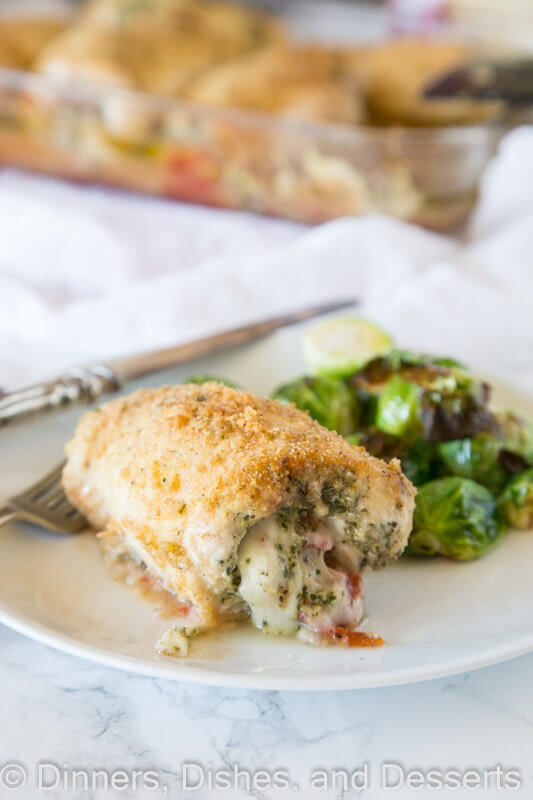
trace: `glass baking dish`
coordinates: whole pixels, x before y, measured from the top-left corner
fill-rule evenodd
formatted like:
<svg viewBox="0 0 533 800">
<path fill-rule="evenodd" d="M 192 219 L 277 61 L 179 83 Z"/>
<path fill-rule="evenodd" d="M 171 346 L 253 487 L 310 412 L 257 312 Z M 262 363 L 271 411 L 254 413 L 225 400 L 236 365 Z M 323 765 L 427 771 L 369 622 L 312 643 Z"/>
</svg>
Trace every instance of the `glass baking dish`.
<svg viewBox="0 0 533 800">
<path fill-rule="evenodd" d="M 479 179 L 503 132 L 497 124 L 440 128 L 350 127 L 289 121 L 270 114 L 207 106 L 126 90 L 63 81 L 32 73 L 0 68 L 0 163 L 83 181 L 101 183 L 175 199 L 283 217 L 305 223 L 319 223 L 341 216 L 380 212 L 442 231 L 463 222 L 475 203 Z"/>
</svg>

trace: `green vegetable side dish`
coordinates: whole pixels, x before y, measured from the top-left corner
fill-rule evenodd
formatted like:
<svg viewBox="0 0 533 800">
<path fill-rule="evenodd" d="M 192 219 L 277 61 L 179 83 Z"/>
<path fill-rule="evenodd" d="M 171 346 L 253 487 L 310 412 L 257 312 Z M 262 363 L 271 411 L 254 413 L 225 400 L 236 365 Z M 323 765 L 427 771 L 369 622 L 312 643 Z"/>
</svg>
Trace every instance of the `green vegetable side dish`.
<svg viewBox="0 0 533 800">
<path fill-rule="evenodd" d="M 346 382 L 336 378 L 323 376 L 324 377 L 305 377 L 286 384 L 278 388 L 271 397 L 285 403 L 293 403 L 299 408 L 309 412 L 311 417 L 330 430 L 335 430 L 342 435 L 347 436 L 356 430 L 358 425 L 359 406 L 356 393 L 350 388 Z"/>
<path fill-rule="evenodd" d="M 312 375 L 343 377 L 350 375 L 377 356 L 387 353 L 392 349 L 393 343 L 389 335 L 372 322 L 356 317 L 346 317 L 330 320 L 309 329 L 304 336 L 304 358 Z"/>
<path fill-rule="evenodd" d="M 529 469 L 517 475 L 508 483 L 500 497 L 498 503 L 500 511 L 505 520 L 513 527 L 519 529 L 527 529 L 533 526 L 533 469 Z"/>
<path fill-rule="evenodd" d="M 429 556 L 442 555 L 460 561 L 476 559 L 488 552 L 497 542 L 503 534 L 503 527 L 499 519 L 495 499 L 486 488 L 471 480 L 454 476 L 450 476 L 426 483 L 419 491 L 416 500 L 413 529 L 406 552 L 416 556 Z"/>
<path fill-rule="evenodd" d="M 414 526 L 406 553 L 417 556 L 441 556 L 464 561 L 480 557 L 497 543 L 508 526 L 524 529 L 533 526 L 533 426 L 513 411 L 494 412 L 489 408 L 490 387 L 454 358 L 432 356 L 393 348 L 391 338 L 371 322 L 355 318 L 339 318 L 311 328 L 305 335 L 304 348 L 306 359 L 313 376 L 300 378 L 279 388 L 272 397 L 308 411 L 315 420 L 345 436 L 351 444 L 364 447 L 372 454 L 387 461 L 398 457 L 405 475 L 418 487 Z"/>
</svg>

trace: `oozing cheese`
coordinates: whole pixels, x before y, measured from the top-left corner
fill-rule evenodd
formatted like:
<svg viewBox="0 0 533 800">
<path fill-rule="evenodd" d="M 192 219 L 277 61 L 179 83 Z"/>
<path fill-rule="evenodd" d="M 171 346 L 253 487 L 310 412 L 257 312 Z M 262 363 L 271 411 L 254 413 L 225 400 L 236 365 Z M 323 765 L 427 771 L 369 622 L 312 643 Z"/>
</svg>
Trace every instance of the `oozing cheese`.
<svg viewBox="0 0 533 800">
<path fill-rule="evenodd" d="M 266 632 L 277 634 L 294 634 L 303 624 L 318 635 L 328 635 L 338 624 L 354 629 L 363 615 L 363 597 L 358 575 L 360 568 L 360 554 L 354 546 L 343 539 L 342 528 L 334 519 L 323 519 L 311 529 L 302 533 L 300 524 L 297 532 L 294 526 L 295 516 L 277 515 L 261 521 L 251 528 L 240 547 L 238 564 L 241 580 L 238 594 L 248 603 L 254 624 Z"/>
<path fill-rule="evenodd" d="M 277 515 L 258 522 L 247 535 L 240 548 L 238 565 L 241 577 L 239 592 L 242 598 L 249 604 L 253 623 L 266 632 L 278 634 L 293 634 L 298 628 L 298 601 L 302 586 L 302 573 L 300 561 L 290 549 L 295 547 L 295 535 L 291 525 L 282 526 Z"/>
</svg>

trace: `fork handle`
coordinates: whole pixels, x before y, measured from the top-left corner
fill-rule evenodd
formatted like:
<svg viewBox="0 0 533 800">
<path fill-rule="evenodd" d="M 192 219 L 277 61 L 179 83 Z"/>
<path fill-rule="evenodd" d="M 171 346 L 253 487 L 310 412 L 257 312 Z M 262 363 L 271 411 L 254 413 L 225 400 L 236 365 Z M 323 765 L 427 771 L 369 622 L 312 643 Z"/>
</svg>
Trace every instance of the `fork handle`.
<svg viewBox="0 0 533 800">
<path fill-rule="evenodd" d="M 75 403 L 93 403 L 102 393 L 117 391 L 120 387 L 120 382 L 115 373 L 108 367 L 101 364 L 86 368 L 78 368 L 70 370 L 54 381 L 33 386 L 5 394 L 0 393 L 0 427 L 8 424 L 30 415 L 35 415 Z"/>
<path fill-rule="evenodd" d="M 17 517 L 17 512 L 12 508 L 8 506 L 4 506 L 6 507 L 0 508 L 0 527 L 8 523 Z"/>
</svg>

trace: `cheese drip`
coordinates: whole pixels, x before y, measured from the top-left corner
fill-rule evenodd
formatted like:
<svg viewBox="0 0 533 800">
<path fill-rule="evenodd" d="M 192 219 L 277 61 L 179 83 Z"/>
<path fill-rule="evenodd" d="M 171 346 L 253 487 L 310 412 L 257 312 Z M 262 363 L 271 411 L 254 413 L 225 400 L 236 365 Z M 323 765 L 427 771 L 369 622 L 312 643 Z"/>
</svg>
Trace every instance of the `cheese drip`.
<svg viewBox="0 0 533 800">
<path fill-rule="evenodd" d="M 253 623 L 263 631 L 274 634 L 294 634 L 303 626 L 317 635 L 329 634 L 338 624 L 354 629 L 363 616 L 363 598 L 359 578 L 361 557 L 354 545 L 346 541 L 341 522 L 333 518 L 317 520 L 312 529 L 302 532 L 301 524 L 295 529 L 296 514 L 271 516 L 260 521 L 251 528 L 240 546 L 238 564 L 240 575 L 239 595 L 249 605 Z"/>
</svg>

